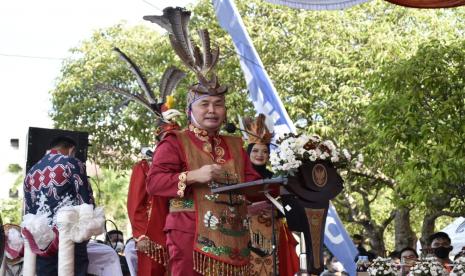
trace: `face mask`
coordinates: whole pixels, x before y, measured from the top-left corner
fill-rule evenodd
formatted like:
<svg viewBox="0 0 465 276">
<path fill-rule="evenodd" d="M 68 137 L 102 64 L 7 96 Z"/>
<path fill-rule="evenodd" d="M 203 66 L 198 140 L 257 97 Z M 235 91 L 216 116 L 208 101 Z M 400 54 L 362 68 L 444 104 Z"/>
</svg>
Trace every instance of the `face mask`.
<svg viewBox="0 0 465 276">
<path fill-rule="evenodd" d="M 337 262 L 332 262 L 330 266 L 330 270 L 334 271 L 335 272 L 342 272 L 344 269 L 343 265 L 341 264 L 343 263 Z"/>
<path fill-rule="evenodd" d="M 113 249 L 114 248 L 116 252 L 122 252 L 124 249 L 124 244 L 122 242 L 118 241 L 117 243 L 112 242 L 111 244 Z"/>
<path fill-rule="evenodd" d="M 448 258 L 449 254 L 449 253 L 452 249 L 452 247 L 441 247 L 443 246 L 435 248 L 434 249 L 434 253 L 438 258 L 443 259 Z"/>
</svg>

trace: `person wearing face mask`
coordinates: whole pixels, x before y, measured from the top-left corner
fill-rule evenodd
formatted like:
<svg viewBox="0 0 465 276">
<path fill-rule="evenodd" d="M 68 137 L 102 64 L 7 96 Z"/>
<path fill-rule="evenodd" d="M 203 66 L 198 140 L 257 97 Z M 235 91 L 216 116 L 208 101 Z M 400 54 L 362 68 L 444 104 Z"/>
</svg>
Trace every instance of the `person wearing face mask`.
<svg viewBox="0 0 465 276">
<path fill-rule="evenodd" d="M 448 272 L 452 271 L 452 265 L 451 267 L 452 262 L 449 257 L 449 255 L 453 248 L 451 245 L 451 240 L 448 234 L 444 232 L 438 232 L 431 235 L 428 239 L 428 244 L 433 254 L 437 257 L 438 261 L 442 263 L 444 267 Z"/>
<path fill-rule="evenodd" d="M 106 236 L 105 243 L 110 246 L 118 253 L 119 253 L 123 252 L 124 248 L 124 243 L 123 234 L 121 231 L 117 230 L 112 230 L 108 232 Z"/>
<path fill-rule="evenodd" d="M 319 276 L 339 276 L 348 275 L 344 270 L 344 268 L 341 262 L 339 262 L 335 256 L 331 256 L 328 260 L 326 265 L 327 269 Z"/>
<path fill-rule="evenodd" d="M 74 206 L 84 204 L 94 204 L 94 200 L 91 187 L 88 181 L 85 166 L 81 161 L 75 158 L 76 142 L 72 139 L 66 136 L 60 136 L 52 140 L 49 149 L 42 159 L 35 164 L 27 173 L 24 182 L 24 186 L 25 214 L 46 214 L 50 220 L 51 226 L 55 226 L 56 221 L 55 219 L 57 210 L 61 207 L 66 206 Z M 52 276 L 58 274 L 58 256 L 57 252 L 47 252 L 42 256 L 37 256 L 36 265 L 36 272 L 37 276 Z M 75 244 L 75 276 L 86 275 L 88 264 L 87 246 L 87 241 Z"/>
<path fill-rule="evenodd" d="M 122 273 L 123 276 L 127 276 L 131 274 L 130 273 L 128 265 L 125 257 L 123 256 L 124 248 L 125 247 L 123 234 L 121 231 L 117 230 L 112 230 L 106 233 L 108 234 L 105 237 L 105 244 L 106 244 L 113 248 L 118 254 L 119 259 Z"/>
</svg>

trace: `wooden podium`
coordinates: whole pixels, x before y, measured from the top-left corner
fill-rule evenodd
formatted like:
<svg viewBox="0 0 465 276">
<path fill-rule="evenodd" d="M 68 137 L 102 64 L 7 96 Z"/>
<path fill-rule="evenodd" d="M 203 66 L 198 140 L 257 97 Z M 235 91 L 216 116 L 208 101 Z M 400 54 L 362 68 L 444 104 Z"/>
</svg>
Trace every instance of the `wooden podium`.
<svg viewBox="0 0 465 276">
<path fill-rule="evenodd" d="M 266 179 L 262 179 L 254 181 L 227 185 L 215 183 L 211 185 L 212 187 L 211 189 L 212 193 L 229 193 L 249 195 L 255 195 L 259 193 L 264 193 L 273 189 L 280 185 L 287 185 L 288 177 L 278 177 L 276 178 Z"/>
<path fill-rule="evenodd" d="M 257 195 L 261 193 L 270 196 L 267 192 L 280 185 L 290 192 L 281 196 L 283 204 L 282 210 L 285 214 L 290 231 L 302 232 L 305 242 L 301 246 L 304 250 L 303 256 L 304 262 L 301 258 L 301 275 L 313 274 L 318 275 L 324 270 L 323 255 L 324 232 L 327 213 L 329 205 L 329 201 L 339 194 L 342 190 L 343 186 L 343 180 L 338 174 L 332 163 L 325 161 L 318 161 L 304 163 L 293 176 L 273 178 L 229 185 L 213 184 L 211 191 L 214 193 L 229 193 L 249 195 Z"/>
</svg>

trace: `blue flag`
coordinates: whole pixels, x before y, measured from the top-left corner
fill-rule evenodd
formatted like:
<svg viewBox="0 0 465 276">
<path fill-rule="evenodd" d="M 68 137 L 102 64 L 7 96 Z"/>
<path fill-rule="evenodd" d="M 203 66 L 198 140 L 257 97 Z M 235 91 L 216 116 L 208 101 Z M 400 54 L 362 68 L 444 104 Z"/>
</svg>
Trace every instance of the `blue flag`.
<svg viewBox="0 0 465 276">
<path fill-rule="evenodd" d="M 344 266 L 345 270 L 350 275 L 356 275 L 356 266 L 354 260 L 358 254 L 358 250 L 354 245 L 350 237 L 346 231 L 332 203 L 330 203 L 325 227 L 324 244 L 336 257 Z"/>
<path fill-rule="evenodd" d="M 295 132 L 295 127 L 283 105 L 256 51 L 248 34 L 233 0 L 212 0 L 215 10 L 217 18 L 222 28 L 226 30 L 231 36 L 236 49 L 247 84 L 249 90 L 249 94 L 258 113 L 262 113 L 273 119 L 275 133 L 284 133 Z M 332 204 L 330 204 L 326 223 L 324 243 L 329 250 L 341 261 L 349 275 L 355 275 L 355 264 L 354 260 L 358 252 L 338 216 Z"/>
<path fill-rule="evenodd" d="M 284 133 L 295 132 L 295 128 L 286 111 L 275 88 L 272 83 L 260 59 L 244 26 L 241 18 L 233 2 L 221 0 L 213 0 L 213 4 L 221 27 L 228 31 L 231 36 L 234 43 L 247 84 L 249 90 L 249 94 L 258 113 L 262 113 L 273 120 L 274 124 L 274 129 L 277 134 Z"/>
</svg>

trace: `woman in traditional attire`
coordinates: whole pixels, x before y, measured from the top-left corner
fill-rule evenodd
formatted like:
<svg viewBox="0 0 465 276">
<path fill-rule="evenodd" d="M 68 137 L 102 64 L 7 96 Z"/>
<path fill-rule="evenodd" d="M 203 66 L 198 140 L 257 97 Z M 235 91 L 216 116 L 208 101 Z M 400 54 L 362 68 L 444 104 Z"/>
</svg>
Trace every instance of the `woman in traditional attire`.
<svg viewBox="0 0 465 276">
<path fill-rule="evenodd" d="M 251 256 L 252 275 L 263 276 L 273 275 L 273 234 L 272 227 L 271 206 L 267 201 L 264 201 L 252 204 L 249 208 L 251 244 L 250 243 Z M 272 178 L 273 174 L 267 167 L 270 156 L 270 149 L 271 139 L 273 135 L 271 131 L 272 127 L 268 127 L 266 123 L 266 118 L 264 114 L 259 114 L 255 120 L 248 118 L 243 119 L 244 126 L 247 132 L 247 142 L 248 140 L 247 152 L 254 169 L 264 178 Z M 295 249 L 296 242 L 288 228 L 284 217 L 276 221 L 275 229 L 278 234 L 275 238 L 279 242 L 277 247 L 279 268 L 276 272 L 283 276 L 292 276 L 299 270 L 298 259 Z M 273 194 L 278 194 L 278 191 L 272 191 Z"/>
</svg>

